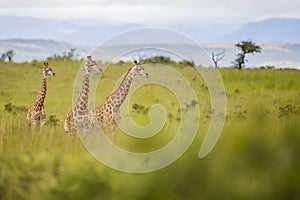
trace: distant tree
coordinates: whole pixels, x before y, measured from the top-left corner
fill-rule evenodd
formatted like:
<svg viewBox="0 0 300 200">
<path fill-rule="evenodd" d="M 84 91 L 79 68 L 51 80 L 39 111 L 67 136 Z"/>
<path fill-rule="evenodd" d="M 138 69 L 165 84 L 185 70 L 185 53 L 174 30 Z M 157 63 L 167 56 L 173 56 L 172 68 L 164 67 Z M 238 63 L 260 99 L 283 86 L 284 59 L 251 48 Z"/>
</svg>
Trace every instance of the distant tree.
<svg viewBox="0 0 300 200">
<path fill-rule="evenodd" d="M 15 54 L 13 50 L 10 50 L 6 52 L 7 56 L 9 60 L 9 62 L 12 62 L 14 60 L 12 59 Z"/>
<path fill-rule="evenodd" d="M 63 52 L 63 59 L 66 60 L 72 60 L 75 54 L 76 48 L 70 48 L 70 51 L 68 52 Z"/>
<path fill-rule="evenodd" d="M 250 53 L 254 54 L 255 53 L 260 53 L 261 51 L 261 47 L 250 40 L 248 41 L 242 41 L 234 45 L 242 52 L 238 53 L 237 58 L 234 63 L 239 69 L 240 69 L 245 66 L 245 62 L 248 60 L 245 60 L 245 58 L 246 54 Z"/>
<path fill-rule="evenodd" d="M 6 57 L 6 53 L 3 53 L 1 57 L 1 60 L 4 61 L 5 61 Z"/>
<path fill-rule="evenodd" d="M 195 63 L 193 59 L 189 60 L 183 59 L 183 60 L 178 62 L 178 64 L 185 66 L 188 66 L 195 67 Z"/>
<path fill-rule="evenodd" d="M 70 50 L 68 52 L 66 51 L 61 54 L 63 55 L 59 55 L 55 54 L 47 58 L 49 60 L 73 60 L 75 55 L 76 48 L 70 48 Z"/>
<path fill-rule="evenodd" d="M 225 56 L 225 50 L 221 51 L 223 52 L 217 53 L 212 52 L 212 59 L 215 65 L 215 68 L 218 68 L 218 62 L 224 58 Z"/>
<path fill-rule="evenodd" d="M 5 61 L 6 59 L 7 57 L 8 59 L 8 61 L 11 62 L 13 61 L 13 57 L 15 54 L 13 50 L 10 50 L 2 54 L 1 59 L 1 60 Z"/>
<path fill-rule="evenodd" d="M 153 56 L 155 57 L 151 57 L 143 60 L 143 63 L 155 63 L 166 64 L 175 63 L 175 61 L 171 60 L 171 58 L 170 57 L 162 56 Z"/>
</svg>

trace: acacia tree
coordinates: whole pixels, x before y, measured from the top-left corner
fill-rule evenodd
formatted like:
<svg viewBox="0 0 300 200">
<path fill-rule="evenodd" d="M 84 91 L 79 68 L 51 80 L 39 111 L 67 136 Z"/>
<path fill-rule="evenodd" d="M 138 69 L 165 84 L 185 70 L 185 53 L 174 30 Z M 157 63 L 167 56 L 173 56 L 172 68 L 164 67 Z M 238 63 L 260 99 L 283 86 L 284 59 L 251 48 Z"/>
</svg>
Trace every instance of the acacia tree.
<svg viewBox="0 0 300 200">
<path fill-rule="evenodd" d="M 240 69 L 245 66 L 245 62 L 248 60 L 245 60 L 245 58 L 246 54 L 250 53 L 254 54 L 255 53 L 260 53 L 261 51 L 261 47 L 253 42 L 251 41 L 242 41 L 234 45 L 241 51 L 237 56 L 237 60 L 236 58 L 234 64 Z"/>
</svg>

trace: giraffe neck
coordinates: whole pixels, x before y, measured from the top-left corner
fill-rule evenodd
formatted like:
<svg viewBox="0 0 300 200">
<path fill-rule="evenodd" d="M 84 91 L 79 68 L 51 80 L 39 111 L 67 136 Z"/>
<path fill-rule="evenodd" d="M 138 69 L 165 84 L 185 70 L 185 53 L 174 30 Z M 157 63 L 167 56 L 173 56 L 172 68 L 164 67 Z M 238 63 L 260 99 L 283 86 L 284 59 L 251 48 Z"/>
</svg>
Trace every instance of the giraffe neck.
<svg viewBox="0 0 300 200">
<path fill-rule="evenodd" d="M 112 102 L 114 107 L 115 107 L 119 108 L 124 101 L 127 95 L 130 88 L 131 84 L 132 81 L 134 76 L 133 73 L 129 70 L 123 79 L 120 85 L 116 91 L 111 95 L 113 99 L 117 99 L 116 100 Z"/>
<path fill-rule="evenodd" d="M 43 73 L 42 79 L 42 83 L 39 96 L 37 98 L 35 102 L 35 107 L 41 106 L 45 103 L 44 102 L 46 96 L 47 86 L 47 82 L 46 77 Z"/>
<path fill-rule="evenodd" d="M 79 95 L 75 106 L 76 110 L 81 110 L 83 114 L 88 112 L 88 104 L 89 88 L 89 73 L 85 73 L 84 75 L 82 87 Z M 77 114 L 76 112 L 75 114 Z"/>
</svg>

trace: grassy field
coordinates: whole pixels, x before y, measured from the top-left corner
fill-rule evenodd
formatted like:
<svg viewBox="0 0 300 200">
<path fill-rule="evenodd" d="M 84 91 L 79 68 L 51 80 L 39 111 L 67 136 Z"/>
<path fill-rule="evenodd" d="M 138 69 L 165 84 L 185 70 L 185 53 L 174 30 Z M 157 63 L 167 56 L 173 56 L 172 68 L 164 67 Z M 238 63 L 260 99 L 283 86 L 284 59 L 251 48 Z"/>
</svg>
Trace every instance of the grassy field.
<svg viewBox="0 0 300 200">
<path fill-rule="evenodd" d="M 74 79 L 82 61 L 48 61 L 58 76 L 49 78 L 46 105 L 48 122 L 42 131 L 37 130 L 33 131 L 25 125 L 27 109 L 31 107 L 40 90 L 42 63 L 34 61 L 29 63 L 0 63 L 0 199 L 113 199 L 117 200 L 149 199 L 158 200 L 173 199 L 177 200 L 188 199 L 300 199 L 300 163 L 299 159 L 300 149 L 300 72 L 296 70 L 254 69 L 219 69 L 223 78 L 227 96 L 227 109 L 225 126 L 217 144 L 211 153 L 203 159 L 198 158 L 199 149 L 210 121 L 210 98 L 205 84 L 192 67 L 181 64 L 169 64 L 188 79 L 198 98 L 201 116 L 198 133 L 192 145 L 182 157 L 171 165 L 158 171 L 144 174 L 128 174 L 111 169 L 103 165 L 88 153 L 79 138 L 64 134 L 63 123 L 65 115 L 71 108 Z M 123 134 L 118 129 L 116 133 L 116 144 L 131 151 L 146 152 L 162 147 L 172 139 L 179 124 L 178 102 L 173 94 L 165 88 L 154 85 L 148 85 L 136 91 L 130 100 L 131 117 L 140 125 L 149 124 L 148 107 L 157 102 L 166 108 L 168 116 L 164 129 L 157 136 L 144 140 L 131 138 Z M 115 84 L 131 65 L 129 62 L 111 65 L 102 77 L 96 92 L 95 104 L 100 104 L 113 89 Z M 91 75 L 92 80 L 97 75 Z"/>
</svg>

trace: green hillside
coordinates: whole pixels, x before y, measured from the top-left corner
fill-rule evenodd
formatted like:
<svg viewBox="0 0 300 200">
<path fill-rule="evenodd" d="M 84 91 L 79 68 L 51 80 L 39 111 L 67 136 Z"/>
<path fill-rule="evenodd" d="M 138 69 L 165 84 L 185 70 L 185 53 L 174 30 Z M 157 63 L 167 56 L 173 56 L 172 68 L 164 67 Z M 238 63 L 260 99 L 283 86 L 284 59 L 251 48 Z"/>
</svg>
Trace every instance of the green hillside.
<svg viewBox="0 0 300 200">
<path fill-rule="evenodd" d="M 183 156 L 171 165 L 158 171 L 142 174 L 129 174 L 111 169 L 102 164 L 89 154 L 78 137 L 64 134 L 63 123 L 66 113 L 71 110 L 74 81 L 82 61 L 48 61 L 58 76 L 48 78 L 48 88 L 45 104 L 47 111 L 47 124 L 40 132 L 38 127 L 34 132 L 26 125 L 26 112 L 32 105 L 39 92 L 41 81 L 42 62 L 33 61 L 29 63 L 0 63 L 0 199 L 114 199 L 118 200 L 147 199 L 291 199 L 300 199 L 300 162 L 298 158 L 300 153 L 300 70 L 260 69 L 245 69 L 239 70 L 232 68 L 220 69 L 226 91 L 227 101 L 226 120 L 222 134 L 212 152 L 202 160 L 198 158 L 199 149 L 209 125 L 211 115 L 210 98 L 206 85 L 195 69 L 184 63 L 170 63 L 169 65 L 187 79 L 197 96 L 196 103 L 200 109 L 200 120 L 197 135 L 191 146 Z M 166 109 L 167 117 L 165 125 L 158 135 L 145 139 L 138 139 L 124 134 L 117 128 L 112 139 L 121 148 L 134 152 L 149 152 L 162 147 L 174 138 L 180 123 L 180 117 L 183 113 L 175 95 L 166 88 L 153 84 L 148 84 L 135 91 L 129 101 L 129 109 L 131 117 L 137 124 L 144 126 L 150 123 L 148 112 L 152 104 L 160 104 Z M 94 104 L 98 105 L 112 92 L 116 84 L 132 64 L 122 62 L 108 66 L 96 88 Z M 91 74 L 91 79 L 100 78 L 95 74 Z M 139 81 L 143 77 L 135 77 L 133 81 Z M 106 64 L 99 64 L 104 68 Z"/>
</svg>

